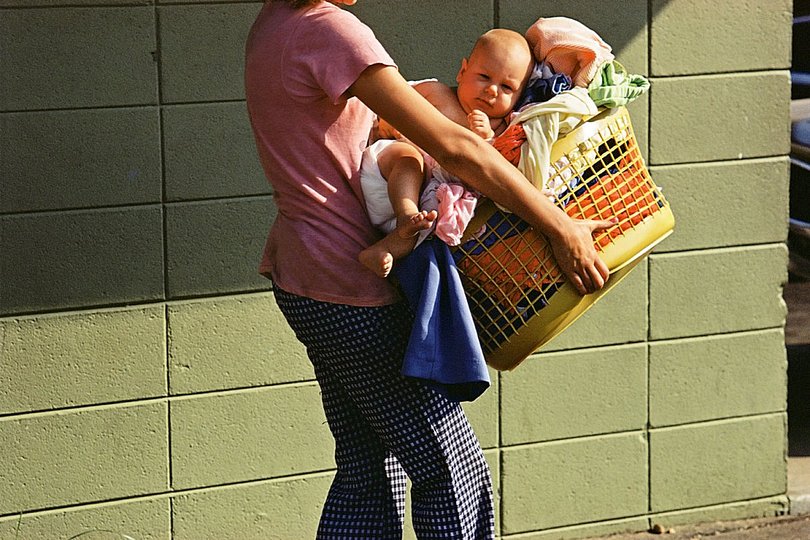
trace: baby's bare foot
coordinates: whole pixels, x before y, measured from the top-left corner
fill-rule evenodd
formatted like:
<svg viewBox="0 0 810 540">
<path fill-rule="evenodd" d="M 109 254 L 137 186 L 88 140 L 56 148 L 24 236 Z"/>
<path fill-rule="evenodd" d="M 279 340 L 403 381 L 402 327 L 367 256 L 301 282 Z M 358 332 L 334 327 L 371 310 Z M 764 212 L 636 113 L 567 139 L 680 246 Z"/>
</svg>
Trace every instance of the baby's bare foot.
<svg viewBox="0 0 810 540">
<path fill-rule="evenodd" d="M 430 228 L 437 217 L 437 213 L 434 209 L 429 212 L 422 211 L 407 217 L 403 218 L 394 231 L 402 238 L 410 238 L 422 231 Z"/>
<path fill-rule="evenodd" d="M 394 261 L 405 257 L 415 246 L 419 232 L 430 228 L 437 217 L 437 211 L 421 211 L 411 216 L 404 217 L 394 230 L 373 245 L 360 252 L 358 258 L 361 263 L 380 277 L 386 278 L 392 270 Z"/>
<path fill-rule="evenodd" d="M 364 250 L 359 253 L 359 261 L 370 270 L 380 277 L 384 278 L 388 276 L 393 266 L 394 258 L 392 254 L 388 251 L 383 239 Z"/>
</svg>

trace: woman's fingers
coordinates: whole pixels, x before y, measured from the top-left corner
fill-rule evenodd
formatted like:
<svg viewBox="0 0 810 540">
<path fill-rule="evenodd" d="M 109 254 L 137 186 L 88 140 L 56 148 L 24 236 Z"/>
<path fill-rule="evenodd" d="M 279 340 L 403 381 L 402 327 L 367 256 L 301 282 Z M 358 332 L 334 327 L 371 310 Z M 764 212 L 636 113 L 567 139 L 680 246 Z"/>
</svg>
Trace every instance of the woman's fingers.
<svg viewBox="0 0 810 540">
<path fill-rule="evenodd" d="M 570 275 L 571 284 L 582 294 L 586 294 L 595 292 L 603 288 L 609 276 L 609 271 L 606 264 L 597 256 L 592 264 L 586 264 Z"/>
<path fill-rule="evenodd" d="M 600 276 L 602 277 L 603 285 L 605 281 L 606 282 L 610 275 L 610 271 L 607 265 L 601 258 L 597 258 L 595 264 Z"/>
<path fill-rule="evenodd" d="M 570 278 L 570 282 L 577 290 L 582 296 L 588 293 L 588 292 L 582 280 L 578 274 L 573 274 Z"/>
<path fill-rule="evenodd" d="M 591 292 L 594 292 L 600 289 L 604 286 L 607 276 L 602 275 L 602 273 L 599 267 L 598 263 L 602 262 L 601 259 L 597 259 L 594 264 L 594 265 L 589 268 L 589 274 L 590 280 L 592 285 Z"/>
<path fill-rule="evenodd" d="M 591 293 L 601 289 L 607 281 L 610 272 L 605 262 L 594 251 L 592 259 L 584 261 L 580 271 L 581 275 L 580 280 L 587 293 Z M 614 226 L 619 222 L 616 218 L 609 220 L 592 220 L 587 223 L 592 233 L 608 229 Z"/>
<path fill-rule="evenodd" d="M 609 270 L 606 264 L 599 256 L 593 242 L 593 233 L 610 228 L 617 224 L 617 220 L 572 220 L 570 230 L 572 234 L 559 241 L 552 241 L 552 249 L 563 272 L 567 278 L 580 294 L 586 294 L 594 292 L 602 288 L 609 277 Z"/>
<path fill-rule="evenodd" d="M 592 232 L 596 232 L 608 229 L 618 224 L 618 218 L 614 218 L 609 220 L 592 220 L 590 221 Z"/>
</svg>

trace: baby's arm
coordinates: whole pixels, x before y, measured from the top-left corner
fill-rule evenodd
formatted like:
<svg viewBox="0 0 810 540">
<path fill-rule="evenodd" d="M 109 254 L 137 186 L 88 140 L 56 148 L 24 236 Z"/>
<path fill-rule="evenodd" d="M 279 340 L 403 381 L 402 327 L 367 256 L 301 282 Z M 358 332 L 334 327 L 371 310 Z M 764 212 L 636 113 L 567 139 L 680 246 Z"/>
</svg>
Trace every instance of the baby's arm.
<svg viewBox="0 0 810 540">
<path fill-rule="evenodd" d="M 476 109 L 471 112 L 467 117 L 469 129 L 484 139 L 489 140 L 493 138 L 495 134 L 491 126 L 491 120 L 484 112 Z"/>
</svg>

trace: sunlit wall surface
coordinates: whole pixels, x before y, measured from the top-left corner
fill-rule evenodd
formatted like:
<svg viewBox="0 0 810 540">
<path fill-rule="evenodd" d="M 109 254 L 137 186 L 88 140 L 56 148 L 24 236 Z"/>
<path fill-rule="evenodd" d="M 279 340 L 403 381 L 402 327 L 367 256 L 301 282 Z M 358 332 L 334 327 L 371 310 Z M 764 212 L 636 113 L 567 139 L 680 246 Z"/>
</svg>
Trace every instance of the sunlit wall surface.
<svg viewBox="0 0 810 540">
<path fill-rule="evenodd" d="M 333 469 L 333 449 L 311 369 L 255 268 L 275 206 L 255 155 L 241 90 L 243 42 L 261 2 L 190 0 L 0 0 L 0 539 L 67 538 L 97 528 L 139 539 L 312 538 Z M 786 275 L 791 1 L 787 0 L 451 0 L 447 1 L 363 0 L 352 10 L 374 29 L 409 79 L 435 76 L 449 83 L 476 36 L 493 25 L 523 30 L 539 16 L 573 16 L 598 31 L 629 71 L 649 76 L 653 89 L 629 108 L 651 172 L 674 208 L 677 231 L 602 302 L 517 371 L 493 376 L 493 387 L 467 410 L 491 465 L 496 488 L 498 536 L 505 538 L 577 537 L 690 522 L 781 513 L 786 509 L 784 307 L 779 294 Z"/>
</svg>

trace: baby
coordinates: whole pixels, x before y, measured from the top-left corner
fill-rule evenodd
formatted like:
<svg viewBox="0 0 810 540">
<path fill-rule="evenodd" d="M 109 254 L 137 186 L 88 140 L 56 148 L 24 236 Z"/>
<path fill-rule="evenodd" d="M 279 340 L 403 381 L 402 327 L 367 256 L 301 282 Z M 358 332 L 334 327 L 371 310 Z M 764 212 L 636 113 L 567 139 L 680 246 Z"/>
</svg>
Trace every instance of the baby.
<svg viewBox="0 0 810 540">
<path fill-rule="evenodd" d="M 446 116 L 488 140 L 503 132 L 509 123 L 509 118 L 526 84 L 534 65 L 533 55 L 524 37 L 516 32 L 504 29 L 494 29 L 482 35 L 476 42 L 468 59 L 463 59 L 456 80 L 458 86 L 454 89 L 434 80 L 415 83 L 413 87 Z M 359 261 L 382 278 L 390 273 L 394 261 L 407 255 L 415 246 L 419 232 L 431 228 L 438 212 L 419 210 L 419 199 L 425 177 L 425 159 L 431 159 L 406 140 L 382 139 L 371 145 L 365 152 L 361 169 L 361 181 L 369 215 L 373 223 L 388 234 L 382 239 L 360 253 Z M 382 136 L 400 137 L 395 130 L 381 120 L 379 130 Z"/>
</svg>

